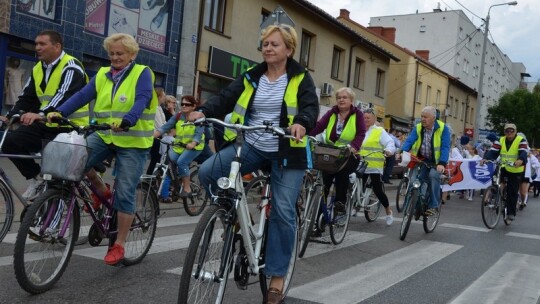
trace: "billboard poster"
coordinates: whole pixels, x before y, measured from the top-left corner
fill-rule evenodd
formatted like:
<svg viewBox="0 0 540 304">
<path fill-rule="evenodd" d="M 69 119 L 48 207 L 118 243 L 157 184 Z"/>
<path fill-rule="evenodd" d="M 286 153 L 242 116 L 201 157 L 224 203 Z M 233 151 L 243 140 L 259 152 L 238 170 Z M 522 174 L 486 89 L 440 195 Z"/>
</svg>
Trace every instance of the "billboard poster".
<svg viewBox="0 0 540 304">
<path fill-rule="evenodd" d="M 107 0 L 86 0 L 85 17 L 85 31 L 94 33 L 102 35 L 105 35 L 105 25 L 107 9 Z"/>
<path fill-rule="evenodd" d="M 20 12 L 39 16 L 47 19 L 54 20 L 55 15 L 56 11 L 56 0 L 44 0 L 40 1 L 32 0 L 17 0 L 16 4 L 16 8 L 17 12 Z"/>
</svg>

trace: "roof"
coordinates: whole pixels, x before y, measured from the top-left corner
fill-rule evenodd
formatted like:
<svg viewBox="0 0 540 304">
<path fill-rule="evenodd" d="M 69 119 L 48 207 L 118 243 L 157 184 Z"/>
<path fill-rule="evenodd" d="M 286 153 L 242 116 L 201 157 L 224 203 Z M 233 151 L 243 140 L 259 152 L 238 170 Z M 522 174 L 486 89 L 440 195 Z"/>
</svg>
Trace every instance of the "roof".
<svg viewBox="0 0 540 304">
<path fill-rule="evenodd" d="M 392 54 L 392 53 L 368 39 L 344 24 L 340 22 L 334 17 L 329 14 L 320 8 L 308 1 L 304 0 L 291 0 L 291 2 L 295 3 L 303 7 L 309 11 L 321 17 L 332 24 L 344 31 L 352 35 L 356 41 L 356 43 L 361 44 L 381 55 L 389 58 L 397 62 L 401 60 Z"/>
</svg>

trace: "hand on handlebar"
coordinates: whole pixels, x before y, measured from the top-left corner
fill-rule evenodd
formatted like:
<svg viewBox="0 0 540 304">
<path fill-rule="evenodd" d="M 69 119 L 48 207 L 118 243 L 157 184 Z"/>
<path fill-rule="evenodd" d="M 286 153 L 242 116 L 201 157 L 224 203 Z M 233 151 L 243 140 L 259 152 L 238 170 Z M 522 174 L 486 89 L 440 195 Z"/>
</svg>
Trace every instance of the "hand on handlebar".
<svg viewBox="0 0 540 304">
<path fill-rule="evenodd" d="M 46 117 L 47 118 L 47 122 L 51 123 L 52 121 L 53 123 L 54 117 L 62 117 L 61 113 L 57 112 L 49 112 Z"/>
<path fill-rule="evenodd" d="M 306 130 L 302 125 L 298 124 L 293 124 L 292 126 L 291 124 L 290 131 L 291 135 L 295 137 L 296 141 L 297 142 L 301 142 L 306 133 Z"/>
<path fill-rule="evenodd" d="M 443 173 L 445 172 L 445 166 L 441 165 L 437 165 L 436 170 L 437 172 L 442 174 Z"/>
<path fill-rule="evenodd" d="M 516 160 L 514 163 L 514 167 L 519 167 L 523 165 L 523 161 L 520 159 Z"/>
<path fill-rule="evenodd" d="M 200 118 L 204 118 L 205 117 L 204 113 L 196 111 L 192 112 L 187 115 L 187 121 L 193 122 L 194 121 Z"/>
<path fill-rule="evenodd" d="M 24 125 L 30 125 L 36 121 L 40 121 L 44 119 L 43 118 L 40 114 L 34 113 L 24 113 L 20 118 L 20 123 Z"/>
</svg>

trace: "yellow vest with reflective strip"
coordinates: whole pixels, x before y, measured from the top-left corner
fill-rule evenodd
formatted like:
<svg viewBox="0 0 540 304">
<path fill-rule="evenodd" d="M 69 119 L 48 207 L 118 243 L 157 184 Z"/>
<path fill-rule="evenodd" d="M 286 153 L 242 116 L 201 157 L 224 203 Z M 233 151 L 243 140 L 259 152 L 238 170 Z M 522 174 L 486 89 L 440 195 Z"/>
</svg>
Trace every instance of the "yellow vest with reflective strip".
<svg viewBox="0 0 540 304">
<path fill-rule="evenodd" d="M 347 145 L 351 143 L 354 138 L 356 134 L 356 113 L 353 113 L 349 118 L 349 119 L 338 139 L 335 143 L 330 140 L 331 131 L 333 127 L 336 122 L 337 115 L 335 113 L 330 116 L 327 128 L 326 129 L 326 142 L 333 144 L 338 147 L 342 147 Z"/>
<path fill-rule="evenodd" d="M 79 62 L 76 58 L 65 53 L 64 55 L 52 72 L 47 82 L 45 90 L 43 91 L 40 86 L 45 76 L 43 72 L 42 63 L 38 62 L 34 67 L 32 73 L 34 81 L 36 94 L 40 101 L 40 107 L 41 109 L 48 105 L 50 101 L 56 94 L 59 88 L 63 70 L 69 61 L 72 59 Z M 73 113 L 68 117 L 71 121 L 80 126 L 85 126 L 89 124 L 89 106 L 87 104 Z M 52 127 L 58 126 L 57 124 L 47 123 L 47 126 Z M 87 83 L 88 81 L 88 76 L 83 71 Z"/>
<path fill-rule="evenodd" d="M 441 151 L 441 143 L 442 135 L 445 125 L 442 121 L 436 120 L 436 122 L 439 126 L 438 130 L 435 130 L 432 136 L 433 148 L 435 159 L 435 163 L 439 162 Z M 422 139 L 421 128 L 422 128 L 421 123 L 416 125 L 417 141 L 414 143 L 410 152 L 412 155 L 417 156 L 419 151 L 420 151 Z"/>
<path fill-rule="evenodd" d="M 135 102 L 137 82 L 141 74 L 147 66 L 135 64 L 132 69 L 116 90 L 113 97 L 112 92 L 114 83 L 105 74 L 110 71 L 110 67 L 104 67 L 100 69 L 96 75 L 95 80 L 97 96 L 94 110 L 94 114 L 99 123 L 103 123 L 120 125 L 123 118 L 131 109 Z M 155 115 L 158 103 L 157 95 L 152 89 L 152 98 L 149 106 L 145 109 L 135 125 L 129 128 L 128 132 L 99 131 L 98 134 L 106 144 L 113 144 L 119 147 L 128 148 L 148 148 L 152 146 L 153 142 L 153 136 Z M 152 76 L 152 87 L 154 80 L 154 74 L 150 69 Z"/>
<path fill-rule="evenodd" d="M 288 126 L 291 126 L 295 115 L 298 113 L 298 88 L 306 73 L 302 73 L 292 77 L 287 86 L 284 96 L 285 104 L 286 102 L 287 112 Z M 245 77 L 243 81 L 245 89 L 239 98 L 231 115 L 231 123 L 240 124 L 244 124 L 246 114 L 248 105 L 255 90 L 249 81 Z M 235 130 L 232 130 L 226 127 L 224 134 L 224 139 L 227 141 L 231 141 L 235 139 L 237 135 Z M 293 140 L 289 140 L 290 147 L 306 147 L 307 143 L 307 139 L 304 137 L 302 142 L 297 143 Z"/>
<path fill-rule="evenodd" d="M 188 144 L 192 142 L 195 134 L 196 127 L 192 124 L 183 126 L 186 121 L 179 119 L 176 124 L 176 133 L 174 142 L 179 143 Z M 205 138 L 203 133 L 200 141 L 198 145 L 195 146 L 194 149 L 199 151 L 203 149 L 205 145 Z M 186 149 L 181 146 L 173 146 L 173 150 L 180 155 Z"/>
<path fill-rule="evenodd" d="M 382 135 L 383 129 L 382 127 L 374 127 L 371 131 L 368 137 L 363 141 L 362 146 L 359 153 L 368 164 L 368 168 L 373 168 L 380 169 L 384 168 L 385 158 L 383 152 L 382 153 L 383 148 L 380 143 L 380 139 Z M 379 151 L 381 152 L 376 153 L 372 152 Z M 374 154 L 367 156 L 370 153 Z"/>
<path fill-rule="evenodd" d="M 501 137 L 500 141 L 501 145 L 500 156 L 502 162 L 514 162 L 518 160 L 519 152 L 519 148 L 520 142 L 524 138 L 518 135 L 514 139 L 509 149 L 507 149 L 506 144 L 506 136 Z M 525 166 L 516 167 L 508 166 L 503 165 L 506 171 L 510 173 L 519 173 L 524 172 Z"/>
</svg>

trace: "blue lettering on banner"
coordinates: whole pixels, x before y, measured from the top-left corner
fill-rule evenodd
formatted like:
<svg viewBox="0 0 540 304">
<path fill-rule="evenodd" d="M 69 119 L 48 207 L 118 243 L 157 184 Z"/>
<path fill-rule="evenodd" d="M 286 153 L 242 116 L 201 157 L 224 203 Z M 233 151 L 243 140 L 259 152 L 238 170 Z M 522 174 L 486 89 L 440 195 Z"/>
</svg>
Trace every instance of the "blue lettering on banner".
<svg viewBox="0 0 540 304">
<path fill-rule="evenodd" d="M 472 176 L 474 180 L 476 180 L 481 183 L 486 185 L 490 183 L 491 181 L 491 177 L 494 171 L 494 164 L 490 163 L 483 165 L 483 166 L 479 164 L 479 161 L 470 161 L 468 163 L 470 175 Z"/>
</svg>

